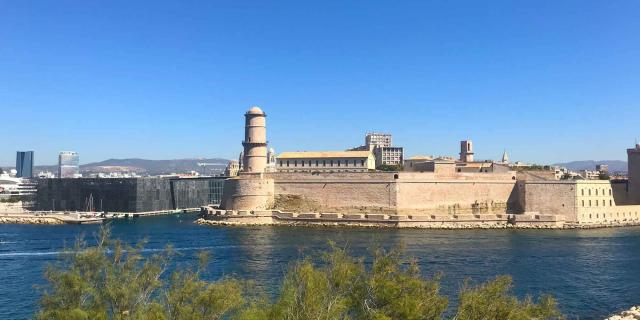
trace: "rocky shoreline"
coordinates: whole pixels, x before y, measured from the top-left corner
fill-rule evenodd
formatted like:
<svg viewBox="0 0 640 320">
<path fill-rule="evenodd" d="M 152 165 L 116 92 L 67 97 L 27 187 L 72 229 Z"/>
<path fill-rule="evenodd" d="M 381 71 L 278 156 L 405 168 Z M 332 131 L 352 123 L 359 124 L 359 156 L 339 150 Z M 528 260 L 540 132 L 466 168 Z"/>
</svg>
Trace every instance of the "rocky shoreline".
<svg viewBox="0 0 640 320">
<path fill-rule="evenodd" d="M 451 230 L 474 229 L 528 229 L 551 230 L 589 229 L 627 227 L 640 226 L 640 223 L 619 224 L 579 225 L 568 225 L 529 224 L 493 223 L 435 223 L 432 225 L 426 225 L 411 227 L 400 227 L 404 229 L 434 229 Z M 195 221 L 196 224 L 207 226 L 292 226 L 315 227 L 348 227 L 371 228 L 399 228 L 392 224 L 384 224 L 372 222 L 351 222 L 347 223 L 343 222 L 327 221 L 289 221 L 267 222 L 258 223 L 254 222 L 248 223 L 235 220 L 221 220 L 200 218 Z"/>
<path fill-rule="evenodd" d="M 640 306 L 635 306 L 627 310 L 623 311 L 617 314 L 611 316 L 605 319 L 606 320 L 640 320 Z"/>
<path fill-rule="evenodd" d="M 58 225 L 65 224 L 65 222 L 59 219 L 51 217 L 26 217 L 22 216 L 18 217 L 19 216 L 9 217 L 0 217 L 0 224 L 24 224 L 47 225 Z"/>
</svg>

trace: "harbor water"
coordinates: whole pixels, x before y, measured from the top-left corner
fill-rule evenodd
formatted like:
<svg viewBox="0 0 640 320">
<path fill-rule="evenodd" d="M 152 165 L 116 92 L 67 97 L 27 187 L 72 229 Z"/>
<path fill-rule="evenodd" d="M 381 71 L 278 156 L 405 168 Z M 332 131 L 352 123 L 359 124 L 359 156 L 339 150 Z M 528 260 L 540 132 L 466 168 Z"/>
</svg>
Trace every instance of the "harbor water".
<svg viewBox="0 0 640 320">
<path fill-rule="evenodd" d="M 207 227 L 194 224 L 195 214 L 183 214 L 114 221 L 112 225 L 113 236 L 131 243 L 147 238 L 146 252 L 153 253 L 171 243 L 180 254 L 177 258 L 180 262 L 196 261 L 195 254 L 201 251 L 209 251 L 212 257 L 207 278 L 212 279 L 231 274 L 253 279 L 267 292 L 275 292 L 288 264 L 304 255 L 310 255 L 327 248 L 327 242 L 331 240 L 359 255 L 370 256 L 370 249 L 377 247 L 403 247 L 406 255 L 417 259 L 426 277 L 442 271 L 443 293 L 454 298 L 461 283 L 467 277 L 478 283 L 502 274 L 513 275 L 516 295 L 549 293 L 556 297 L 562 310 L 571 319 L 601 319 L 610 314 L 640 303 L 640 227 L 582 230 L 423 230 L 344 228 L 268 227 Z M 47 264 L 54 262 L 63 248 L 71 245 L 81 233 L 91 242 L 100 226 L 95 225 L 68 225 L 54 226 L 32 225 L 0 225 L 0 319 L 29 319 L 36 310 L 39 296 L 36 286 L 44 284 L 43 272 Z"/>
</svg>

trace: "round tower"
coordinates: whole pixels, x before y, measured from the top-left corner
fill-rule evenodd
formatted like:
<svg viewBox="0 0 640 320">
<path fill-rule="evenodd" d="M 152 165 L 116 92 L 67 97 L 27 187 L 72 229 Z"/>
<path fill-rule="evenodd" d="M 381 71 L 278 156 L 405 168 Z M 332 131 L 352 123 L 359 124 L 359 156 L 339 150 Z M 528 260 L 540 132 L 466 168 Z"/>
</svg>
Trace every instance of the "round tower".
<svg viewBox="0 0 640 320">
<path fill-rule="evenodd" d="M 274 180 L 268 177 L 264 174 L 267 167 L 267 149 L 265 113 L 259 107 L 252 107 L 245 114 L 245 138 L 242 143 L 244 150 L 241 154 L 241 160 L 239 164 L 240 170 L 238 176 L 233 177 L 225 181 L 222 198 L 221 207 L 227 210 L 246 210 L 250 211 L 263 210 L 267 210 L 272 207 L 274 199 Z"/>
<path fill-rule="evenodd" d="M 243 172 L 252 173 L 264 173 L 267 166 L 267 151 L 266 128 L 266 114 L 258 107 L 254 106 L 245 113 L 245 138 L 242 144 L 244 148 Z"/>
</svg>

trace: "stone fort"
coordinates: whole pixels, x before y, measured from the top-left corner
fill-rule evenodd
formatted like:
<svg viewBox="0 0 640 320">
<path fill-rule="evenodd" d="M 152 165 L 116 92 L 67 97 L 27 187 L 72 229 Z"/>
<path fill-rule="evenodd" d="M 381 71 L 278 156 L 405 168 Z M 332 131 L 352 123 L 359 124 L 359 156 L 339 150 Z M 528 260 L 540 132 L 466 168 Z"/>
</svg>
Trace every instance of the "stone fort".
<svg viewBox="0 0 640 320">
<path fill-rule="evenodd" d="M 508 224 L 537 227 L 596 226 L 640 224 L 640 144 L 628 150 L 629 166 L 629 180 L 623 184 L 613 184 L 607 180 L 554 180 L 536 179 L 507 170 L 471 172 L 456 170 L 449 164 L 436 161 L 422 171 L 381 172 L 373 170 L 343 170 L 329 171 L 325 170 L 292 172 L 288 170 L 276 171 L 267 170 L 267 142 L 266 115 L 259 107 L 253 107 L 245 113 L 245 137 L 243 143 L 243 164 L 239 173 L 225 182 L 221 209 L 209 208 L 209 220 L 225 223 L 258 224 L 316 224 L 414 227 L 503 226 Z M 465 153 L 460 155 L 473 162 L 471 145 L 465 142 Z"/>
</svg>

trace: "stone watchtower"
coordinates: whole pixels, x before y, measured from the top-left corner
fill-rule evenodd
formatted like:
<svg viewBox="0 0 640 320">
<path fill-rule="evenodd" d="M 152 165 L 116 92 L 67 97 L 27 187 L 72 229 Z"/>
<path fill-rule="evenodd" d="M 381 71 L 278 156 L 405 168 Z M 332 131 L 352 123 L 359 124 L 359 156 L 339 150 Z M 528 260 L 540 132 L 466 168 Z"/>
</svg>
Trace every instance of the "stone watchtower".
<svg viewBox="0 0 640 320">
<path fill-rule="evenodd" d="M 244 166 L 243 171 L 250 173 L 261 173 L 265 171 L 267 164 L 267 152 L 266 127 L 266 114 L 259 108 L 254 106 L 245 113 L 245 139 L 242 143 L 244 148 L 243 159 Z"/>
<path fill-rule="evenodd" d="M 473 144 L 471 140 L 465 140 L 460 142 L 460 161 L 463 162 L 473 162 L 474 160 Z"/>
<path fill-rule="evenodd" d="M 628 159 L 628 166 L 629 188 L 629 199 L 632 204 L 640 204 L 640 144 L 636 143 L 635 148 L 627 149 Z"/>
<path fill-rule="evenodd" d="M 242 143 L 244 150 L 242 154 L 242 162 L 238 176 L 226 180 L 223 192 L 222 208 L 229 210 L 246 210 L 250 211 L 267 209 L 272 206 L 274 198 L 274 183 L 273 179 L 268 179 L 264 175 L 267 164 L 266 114 L 259 108 L 254 106 L 245 113 L 245 137 Z"/>
</svg>

